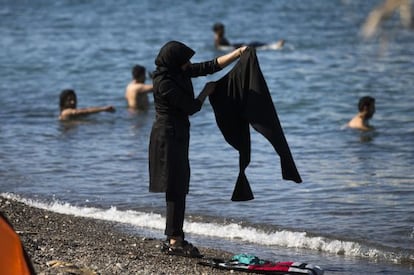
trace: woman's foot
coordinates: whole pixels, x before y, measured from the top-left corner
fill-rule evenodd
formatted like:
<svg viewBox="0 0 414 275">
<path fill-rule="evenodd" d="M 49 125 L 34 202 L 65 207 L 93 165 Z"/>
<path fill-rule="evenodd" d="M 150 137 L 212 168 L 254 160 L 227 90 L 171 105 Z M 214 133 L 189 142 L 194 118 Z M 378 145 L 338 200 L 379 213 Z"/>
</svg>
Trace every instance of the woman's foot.
<svg viewBox="0 0 414 275">
<path fill-rule="evenodd" d="M 187 257 L 196 258 L 202 258 L 203 256 L 195 246 L 194 246 L 190 243 L 184 240 L 176 239 L 171 239 L 162 243 L 162 247 L 161 250 L 169 255 L 174 255 Z"/>
</svg>

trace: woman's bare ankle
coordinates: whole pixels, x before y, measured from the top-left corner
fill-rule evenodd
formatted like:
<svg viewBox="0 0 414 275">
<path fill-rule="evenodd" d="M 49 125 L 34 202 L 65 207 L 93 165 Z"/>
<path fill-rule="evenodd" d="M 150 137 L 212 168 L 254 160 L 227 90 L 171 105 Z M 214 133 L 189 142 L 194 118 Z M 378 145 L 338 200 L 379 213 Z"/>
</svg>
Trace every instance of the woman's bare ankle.
<svg viewBox="0 0 414 275">
<path fill-rule="evenodd" d="M 181 237 L 170 237 L 169 239 L 170 245 L 174 245 L 175 244 L 183 241 L 183 238 Z"/>
</svg>

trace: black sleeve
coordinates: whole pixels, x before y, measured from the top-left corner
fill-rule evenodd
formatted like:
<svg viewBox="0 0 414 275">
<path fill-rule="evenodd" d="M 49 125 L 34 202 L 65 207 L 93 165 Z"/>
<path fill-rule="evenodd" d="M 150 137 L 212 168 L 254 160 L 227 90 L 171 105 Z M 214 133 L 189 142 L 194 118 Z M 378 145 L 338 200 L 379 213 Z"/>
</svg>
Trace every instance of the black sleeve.
<svg viewBox="0 0 414 275">
<path fill-rule="evenodd" d="M 162 96 L 170 105 L 188 115 L 192 115 L 200 110 L 202 106 L 202 102 L 198 99 L 192 97 L 187 93 L 186 93 L 178 86 L 172 81 L 166 81 L 161 84 L 160 88 Z"/>
<path fill-rule="evenodd" d="M 192 63 L 189 69 L 190 76 L 193 77 L 204 76 L 208 74 L 212 74 L 216 72 L 221 70 L 222 68 L 220 67 L 216 58 L 210 61 L 203 62 L 199 63 Z"/>
</svg>

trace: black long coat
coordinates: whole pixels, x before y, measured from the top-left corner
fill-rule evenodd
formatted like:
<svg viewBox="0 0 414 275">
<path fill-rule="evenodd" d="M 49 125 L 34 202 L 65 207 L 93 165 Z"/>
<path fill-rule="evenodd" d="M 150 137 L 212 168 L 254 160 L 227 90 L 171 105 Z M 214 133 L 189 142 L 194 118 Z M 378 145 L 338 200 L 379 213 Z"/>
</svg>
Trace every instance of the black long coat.
<svg viewBox="0 0 414 275">
<path fill-rule="evenodd" d="M 194 92 L 191 78 L 211 74 L 220 70 L 216 59 L 211 61 L 191 64 L 186 71 L 181 71 L 181 66 L 189 61 L 195 52 L 180 42 L 172 41 L 162 47 L 155 61 L 157 68 L 153 76 L 153 93 L 156 112 L 156 117 L 151 131 L 149 149 L 149 165 L 150 183 L 149 188 L 150 192 L 166 192 L 178 194 L 187 194 L 189 190 L 190 168 L 188 153 L 189 148 L 190 128 L 189 116 L 201 110 L 202 102 L 194 97 Z"/>
</svg>

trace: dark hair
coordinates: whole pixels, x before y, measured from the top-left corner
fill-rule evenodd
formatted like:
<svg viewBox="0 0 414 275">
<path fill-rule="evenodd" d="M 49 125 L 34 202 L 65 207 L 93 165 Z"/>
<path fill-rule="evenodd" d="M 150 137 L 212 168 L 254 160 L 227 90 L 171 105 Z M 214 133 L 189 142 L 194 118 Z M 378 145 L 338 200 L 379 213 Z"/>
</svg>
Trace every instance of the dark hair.
<svg viewBox="0 0 414 275">
<path fill-rule="evenodd" d="M 145 67 L 139 65 L 135 65 L 132 69 L 132 75 L 135 80 L 138 80 L 142 75 L 146 76 L 145 75 L 146 70 Z"/>
<path fill-rule="evenodd" d="M 75 100 L 75 105 L 76 107 L 76 103 L 77 99 L 75 91 L 71 89 L 66 89 L 62 91 L 60 95 L 60 109 L 61 111 L 70 107 L 73 107 L 68 104 L 70 103 L 68 99 L 68 98 L 73 97 Z"/>
<path fill-rule="evenodd" d="M 375 104 L 375 98 L 368 96 L 363 96 L 365 97 L 361 97 L 359 101 L 358 106 L 359 111 L 364 111 L 362 110 L 366 107 L 372 106 L 371 105 Z"/>
<path fill-rule="evenodd" d="M 215 32 L 222 31 L 224 31 L 224 27 L 225 28 L 223 24 L 221 23 L 215 23 L 213 26 L 212 30 Z"/>
</svg>

